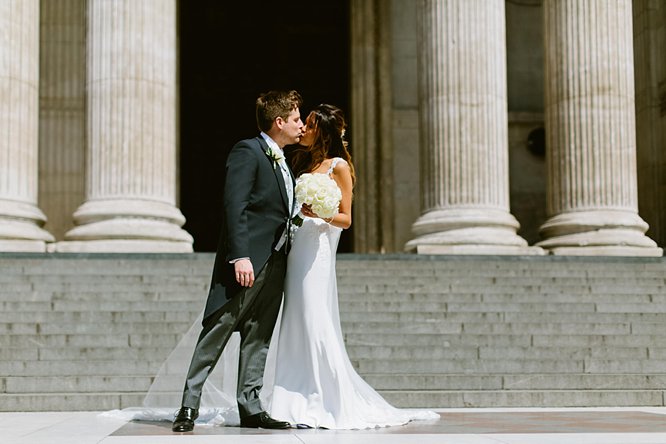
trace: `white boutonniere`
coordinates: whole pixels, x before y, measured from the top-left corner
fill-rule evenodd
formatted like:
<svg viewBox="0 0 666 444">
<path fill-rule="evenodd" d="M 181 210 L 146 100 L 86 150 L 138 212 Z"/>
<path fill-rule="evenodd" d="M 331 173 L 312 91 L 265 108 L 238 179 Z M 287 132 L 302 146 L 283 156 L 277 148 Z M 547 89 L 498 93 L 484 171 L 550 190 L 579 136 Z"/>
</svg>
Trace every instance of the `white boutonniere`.
<svg viewBox="0 0 666 444">
<path fill-rule="evenodd" d="M 265 152 L 268 157 L 272 160 L 274 170 L 275 170 L 278 162 L 284 159 L 284 157 L 283 153 L 269 146 L 267 150 Z"/>
</svg>

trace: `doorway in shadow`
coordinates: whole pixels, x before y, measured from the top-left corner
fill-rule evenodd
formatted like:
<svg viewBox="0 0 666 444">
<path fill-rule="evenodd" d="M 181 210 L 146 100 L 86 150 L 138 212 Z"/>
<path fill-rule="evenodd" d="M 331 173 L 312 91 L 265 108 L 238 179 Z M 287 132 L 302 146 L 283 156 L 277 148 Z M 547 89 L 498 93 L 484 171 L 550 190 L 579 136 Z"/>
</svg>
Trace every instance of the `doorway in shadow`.
<svg viewBox="0 0 666 444">
<path fill-rule="evenodd" d="M 304 120 L 311 108 L 321 103 L 332 103 L 343 109 L 349 123 L 350 83 L 349 1 L 321 2 L 305 1 L 283 2 L 248 0 L 240 2 L 221 2 L 217 0 L 199 0 L 195 2 L 180 0 L 179 5 L 179 53 L 180 207 L 187 220 L 184 228 L 195 238 L 194 249 L 198 252 L 216 251 L 221 220 L 226 158 L 231 147 L 239 140 L 259 135 L 255 120 L 254 104 L 258 94 L 274 89 L 297 89 L 306 101 L 301 110 Z M 352 252 L 351 230 L 344 230 L 338 252 Z"/>
</svg>

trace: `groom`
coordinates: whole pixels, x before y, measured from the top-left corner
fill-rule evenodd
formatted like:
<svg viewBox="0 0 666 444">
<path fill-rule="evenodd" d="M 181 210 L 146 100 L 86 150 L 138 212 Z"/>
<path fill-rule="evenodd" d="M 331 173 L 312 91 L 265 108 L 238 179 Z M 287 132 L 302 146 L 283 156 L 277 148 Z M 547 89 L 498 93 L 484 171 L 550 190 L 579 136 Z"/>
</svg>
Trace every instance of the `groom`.
<svg viewBox="0 0 666 444">
<path fill-rule="evenodd" d="M 298 143 L 304 130 L 299 110 L 303 100 L 297 91 L 272 91 L 260 96 L 256 102 L 256 117 L 261 136 L 238 142 L 232 149 L 227 160 L 224 196 L 224 219 L 203 321 L 203 329 L 196 345 L 186 379 L 181 408 L 177 414 L 172 426 L 173 432 L 187 432 L 192 430 L 198 413 L 203 385 L 217 362 L 232 333 L 237 330 L 241 335 L 237 395 L 237 400 L 242 427 L 263 428 L 289 428 L 290 423 L 274 420 L 262 409 L 259 398 L 268 348 L 281 303 L 286 269 L 286 256 L 289 246 L 289 227 L 293 204 L 293 178 L 286 164 L 282 150 L 283 146 Z"/>
</svg>

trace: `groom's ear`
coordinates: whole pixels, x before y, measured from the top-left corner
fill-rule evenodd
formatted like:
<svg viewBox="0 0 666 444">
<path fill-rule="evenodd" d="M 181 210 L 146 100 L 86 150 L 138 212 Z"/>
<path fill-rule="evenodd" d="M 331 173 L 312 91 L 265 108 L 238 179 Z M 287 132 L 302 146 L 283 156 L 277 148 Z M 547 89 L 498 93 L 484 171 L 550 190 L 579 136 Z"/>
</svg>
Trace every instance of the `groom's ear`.
<svg viewBox="0 0 666 444">
<path fill-rule="evenodd" d="M 279 116 L 274 120 L 273 125 L 278 129 L 282 129 L 285 123 L 285 120 L 281 117 Z"/>
</svg>

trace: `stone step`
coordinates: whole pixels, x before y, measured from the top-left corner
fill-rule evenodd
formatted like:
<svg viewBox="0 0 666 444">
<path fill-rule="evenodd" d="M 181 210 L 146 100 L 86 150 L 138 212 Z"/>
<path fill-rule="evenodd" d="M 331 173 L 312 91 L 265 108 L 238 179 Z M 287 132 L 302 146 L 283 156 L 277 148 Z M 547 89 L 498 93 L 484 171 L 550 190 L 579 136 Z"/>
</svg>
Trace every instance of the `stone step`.
<svg viewBox="0 0 666 444">
<path fill-rule="evenodd" d="M 442 334 L 497 335 L 577 335 L 636 335 L 666 336 L 666 327 L 663 322 L 652 322 L 634 323 L 627 321 L 619 323 L 610 322 L 606 323 L 594 322 L 594 319 L 577 323 L 573 322 L 564 322 L 548 324 L 530 322 L 530 319 L 523 319 L 527 322 L 501 322 L 447 321 L 427 318 L 414 322 L 392 321 L 347 322 L 343 320 L 342 329 L 347 335 L 354 334 L 392 333 L 399 331 L 406 335 L 415 335 L 435 333 Z M 100 323 L 46 323 L 14 322 L 12 323 L 0 323 L 0 335 L 86 335 L 99 333 Z M 145 322 L 120 322 L 105 324 L 105 331 L 109 334 L 183 334 L 190 326 L 192 322 L 165 321 Z"/>
<path fill-rule="evenodd" d="M 666 360 L 666 348 L 652 347 L 638 347 L 626 348 L 612 347 L 590 348 L 562 347 L 476 347 L 464 346 L 435 348 L 428 346 L 352 346 L 347 347 L 348 354 L 354 360 L 385 359 L 403 360 L 472 359 L 519 362 L 534 359 L 564 360 L 601 359 L 616 361 Z M 118 347 L 51 347 L 29 348 L 5 347 L 0 350 L 0 361 L 86 361 L 117 359 L 122 360 L 138 359 L 150 362 L 161 363 L 171 351 L 173 347 L 158 347 L 154 346 L 132 347 L 125 346 Z"/>
<path fill-rule="evenodd" d="M 456 373 L 479 374 L 516 373 L 524 374 L 563 373 L 585 373 L 586 359 L 560 361 L 553 359 L 539 359 L 503 360 L 490 359 L 481 361 L 475 358 L 462 359 L 452 358 L 415 359 L 389 359 L 350 357 L 353 364 L 360 374 L 375 373 L 390 368 L 392 372 L 421 374 L 426 373 L 438 373 L 445 374 Z"/>
<path fill-rule="evenodd" d="M 434 349 L 430 346 L 415 346 L 404 345 L 400 346 L 347 346 L 348 355 L 354 359 L 426 359 L 478 359 L 483 360 L 490 359 L 500 361 L 504 360 L 517 361 L 528 359 L 551 359 L 564 360 L 571 359 L 578 360 L 588 358 L 598 359 L 629 360 L 665 359 L 666 355 L 666 348 L 633 347 L 629 348 L 611 347 L 589 348 L 567 347 L 460 347 L 442 347 Z"/>
<path fill-rule="evenodd" d="M 375 260 L 359 260 L 360 255 L 349 255 L 339 254 L 336 266 L 338 276 L 364 277 L 385 276 L 389 278 L 404 278 L 464 276 L 474 275 L 481 278 L 494 277 L 505 279 L 532 277 L 536 276 L 555 278 L 584 278 L 607 277 L 616 280 L 642 278 L 663 278 L 663 258 L 657 258 L 651 263 L 629 263 L 624 257 L 614 264 L 601 257 L 591 258 L 580 258 L 568 263 L 559 262 L 553 257 L 545 257 L 539 263 L 530 258 L 520 258 L 514 262 L 506 257 L 493 261 L 480 255 L 467 261 L 449 261 L 439 255 L 411 262 L 408 255 L 402 255 L 395 260 L 383 256 Z M 170 276 L 191 276 L 210 275 L 214 261 L 213 255 L 199 253 L 175 259 L 158 260 L 139 255 L 132 257 L 125 255 L 125 259 L 120 261 L 107 258 L 81 257 L 26 260 L 17 256 L 6 260 L 4 252 L 0 264 L 7 274 L 42 277 L 100 275 L 126 277 L 140 275 L 147 276 L 166 275 L 164 271 L 176 271 Z"/>
<path fill-rule="evenodd" d="M 450 293 L 493 294 L 527 293 L 534 294 L 631 294 L 663 294 L 666 288 L 662 286 L 655 286 L 633 285 L 625 287 L 609 286 L 593 288 L 589 286 L 577 285 L 567 286 L 555 284 L 535 286 L 523 285 L 500 286 L 496 285 L 486 286 L 474 283 L 464 284 L 445 284 L 439 285 L 433 284 L 397 285 L 389 283 L 364 284 L 356 286 L 345 283 L 345 285 L 340 287 L 339 291 L 344 294 L 368 294 L 378 293 L 382 294 L 399 293 L 420 293 L 437 294 Z"/>
<path fill-rule="evenodd" d="M 425 374 L 367 373 L 362 376 L 371 386 L 379 390 L 578 390 L 621 390 L 625 389 L 636 390 L 663 390 L 666 385 L 666 374 L 645 375 L 635 374 L 532 374 L 528 375 L 520 374 Z"/>
<path fill-rule="evenodd" d="M 476 277 L 476 282 L 488 285 L 499 284 L 512 285 L 518 283 L 533 285 L 540 285 L 548 283 L 578 284 L 585 285 L 592 283 L 604 284 L 609 282 L 620 285 L 625 285 L 631 282 L 643 282 L 647 285 L 666 285 L 663 274 L 663 267 L 648 271 L 638 268 L 607 269 L 603 268 L 596 271 L 585 264 L 576 266 L 585 268 L 581 271 L 577 268 L 555 268 L 537 269 L 523 268 L 501 269 L 481 269 L 478 264 L 471 264 L 472 268 L 450 268 L 438 269 L 433 263 L 424 263 L 424 269 L 409 269 L 385 267 L 374 270 L 364 270 L 365 264 L 357 262 L 355 269 L 345 269 L 344 264 L 338 260 L 337 275 L 339 279 L 361 285 L 366 283 L 383 281 L 407 284 L 437 283 L 448 284 L 459 282 L 469 282 Z M 23 281 L 48 282 L 54 283 L 84 280 L 90 281 L 94 276 L 102 282 L 112 283 L 133 280 L 159 283 L 172 281 L 177 282 L 193 281 L 197 279 L 209 279 L 212 271 L 212 265 L 196 268 L 175 264 L 169 268 L 138 261 L 130 267 L 122 267 L 110 262 L 101 261 L 97 263 L 76 264 L 77 270 L 69 270 L 62 267 L 42 269 L 38 266 L 32 270 L 13 269 L 0 264 L 3 272 L 2 282 L 12 282 L 7 276 L 21 276 Z"/>
<path fill-rule="evenodd" d="M 165 301 L 186 302 L 199 304 L 203 306 L 208 291 L 207 288 L 203 291 L 195 290 L 189 287 L 185 290 L 174 291 L 170 288 L 157 288 L 154 286 L 138 289 L 134 288 L 132 291 L 114 292 L 109 292 L 92 289 L 84 292 L 64 291 L 48 291 L 50 290 L 26 292 L 24 297 L 20 297 L 21 293 L 3 293 L 0 288 L 0 299 L 9 302 L 18 302 L 26 300 L 31 301 L 46 301 L 50 302 L 61 301 L 87 301 L 98 302 L 102 300 L 110 301 L 149 302 L 158 302 Z M 644 301 L 649 303 L 649 299 Z"/>
<path fill-rule="evenodd" d="M 346 333 L 345 339 L 348 349 L 359 346 L 371 347 L 402 347 L 409 348 L 418 347 L 446 349 L 472 347 L 489 347 L 508 348 L 523 347 L 606 348 L 640 348 L 647 347 L 650 354 L 662 354 L 664 340 L 663 336 L 637 335 L 566 335 L 561 336 L 539 335 L 497 335 L 437 334 L 427 333 L 414 335 L 400 334 L 352 334 Z M 73 335 L 62 334 L 46 335 L 22 335 L 10 334 L 0 336 L 0 348 L 56 348 L 60 347 L 87 348 L 110 347 L 155 347 L 167 349 L 175 346 L 181 338 L 181 334 L 132 334 L 112 335 L 96 333 Z"/>
<path fill-rule="evenodd" d="M 526 360 L 540 359 L 565 360 L 603 359 L 616 362 L 627 361 L 641 361 L 666 360 L 666 348 L 657 346 L 613 347 L 606 346 L 594 347 L 509 346 L 462 344 L 454 346 L 441 342 L 438 347 L 407 344 L 394 346 L 376 345 L 347 345 L 347 351 L 352 360 L 386 359 L 405 360 L 472 359 L 519 362 Z M 75 346 L 71 345 L 43 346 L 29 348 L 6 346 L 0 349 L 0 361 L 84 361 L 116 359 L 120 360 L 137 359 L 160 364 L 173 349 L 174 342 L 131 346 L 125 338 L 115 346 L 95 344 L 95 346 Z"/>
<path fill-rule="evenodd" d="M 480 273 L 467 271 L 463 272 L 448 272 L 440 271 L 418 276 L 404 276 L 388 274 L 384 270 L 373 275 L 360 275 L 349 273 L 338 273 L 339 279 L 344 281 L 346 285 L 365 285 L 371 282 L 376 283 L 384 282 L 393 285 L 403 286 L 424 285 L 450 285 L 473 284 L 487 286 L 522 286 L 539 287 L 543 285 L 557 284 L 567 287 L 590 287 L 601 286 L 605 287 L 610 285 L 629 288 L 634 283 L 648 287 L 665 287 L 666 279 L 658 273 L 653 273 L 646 276 L 638 276 L 633 273 L 628 273 L 624 276 L 614 274 L 610 276 L 599 276 L 587 273 L 579 276 L 572 276 L 567 274 L 546 276 L 530 274 L 515 276 L 507 276 L 503 272 L 487 273 Z"/>
<path fill-rule="evenodd" d="M 497 301 L 488 301 L 485 297 L 478 301 L 446 300 L 427 302 L 421 302 L 416 305 L 413 301 L 397 300 L 371 300 L 346 298 L 339 301 L 341 312 L 364 313 L 371 313 L 380 312 L 384 313 L 405 312 L 424 313 L 471 312 L 479 312 L 484 313 L 493 312 L 497 313 L 514 312 L 548 313 L 557 312 L 575 313 L 584 312 L 595 312 L 599 301 L 589 302 L 550 301 L 540 300 L 517 301 L 513 300 Z M 648 301 L 637 300 L 631 304 L 644 304 L 649 311 L 653 311 Z M 629 305 L 626 301 L 622 301 L 623 304 Z"/>
<path fill-rule="evenodd" d="M 400 407 L 413 408 L 432 408 L 433 406 L 451 408 L 459 408 L 492 407 L 499 408 L 544 406 L 553 407 L 576 407 L 659 406 L 663 406 L 664 390 L 616 390 L 554 390 L 494 391 L 490 390 L 468 391 L 438 391 L 434 390 L 412 391 L 390 391 L 384 390 L 379 392 L 388 402 Z"/>
<path fill-rule="evenodd" d="M 531 359 L 524 357 L 519 360 L 481 359 L 447 359 L 443 358 L 423 359 L 400 359 L 358 358 L 350 357 L 354 366 L 361 373 L 376 373 L 389 368 L 396 373 L 467 373 L 471 374 L 504 373 L 517 373 L 527 375 L 531 374 L 556 373 L 568 374 L 575 373 L 607 374 L 612 373 L 650 374 L 661 373 L 666 369 L 666 359 L 618 360 L 589 358 L 569 359 Z"/>
<path fill-rule="evenodd" d="M 549 282 L 541 278 L 531 284 L 520 278 L 516 278 L 515 282 L 501 283 L 483 283 L 475 276 L 437 281 L 437 278 L 423 279 L 411 283 L 399 279 L 393 280 L 379 276 L 371 279 L 357 282 L 351 277 L 339 277 L 338 281 L 340 293 L 357 294 L 367 292 L 427 292 L 432 291 L 450 293 L 470 293 L 477 292 L 495 294 L 499 293 L 512 294 L 516 292 L 531 292 L 541 294 L 554 294 L 569 293 L 588 294 L 592 292 L 611 294 L 636 294 L 638 289 L 644 293 L 653 293 L 662 294 L 666 286 L 663 282 L 651 284 L 640 278 L 621 284 L 614 283 L 602 278 L 597 283 L 582 279 L 580 284 L 569 281 Z M 158 275 L 149 280 L 141 275 L 133 276 L 131 280 L 115 279 L 111 276 L 69 276 L 51 277 L 55 281 L 46 283 L 38 276 L 31 277 L 10 275 L 4 275 L 0 290 L 2 295 L 17 291 L 76 292 L 101 291 L 100 285 L 105 286 L 104 293 L 129 291 L 137 293 L 144 287 L 166 292 L 194 288 L 208 289 L 210 276 L 188 277 L 187 281 L 160 281 Z M 110 281 L 100 283 L 104 278 Z"/>
<path fill-rule="evenodd" d="M 356 334 L 345 332 L 344 336 L 347 346 L 365 345 L 370 346 L 428 346 L 433 348 L 438 347 L 464 347 L 468 346 L 481 347 L 619 347 L 658 347 L 665 342 L 663 336 L 653 335 L 582 335 L 563 334 L 555 336 L 551 335 L 509 334 L 502 335 L 490 334 L 446 334 L 424 333 L 420 334 L 390 333 L 379 334 L 375 333 Z"/>
<path fill-rule="evenodd" d="M 64 392 L 62 393 L 39 393 L 17 394 L 0 394 L 0 411 L 5 412 L 63 411 L 102 411 L 140 406 L 146 393 L 105 392 L 101 393 L 78 393 Z M 174 412 L 179 408 L 175 406 Z"/>
<path fill-rule="evenodd" d="M 481 374 L 477 375 L 461 374 L 370 374 L 362 374 L 363 379 L 377 390 L 419 390 L 436 390 L 440 391 L 455 390 L 507 390 L 626 390 L 665 390 L 666 374 L 648 375 L 617 374 L 601 375 L 579 374 L 536 374 L 532 375 L 514 374 Z M 152 377 L 142 376 L 55 376 L 47 377 L 11 376 L 0 379 L 0 393 L 11 394 L 52 393 L 101 393 L 105 392 L 146 393 L 152 381 Z M 184 381 L 182 375 L 173 381 L 177 385 Z"/>
<path fill-rule="evenodd" d="M 471 390 L 422 390 L 379 390 L 380 395 L 397 407 L 416 408 L 531 407 L 536 406 L 567 407 L 663 406 L 664 390 L 517 390 L 513 391 Z M 115 392 L 117 393 L 43 393 L 21 394 L 0 394 L 0 411 L 101 411 L 140 406 L 145 394 Z M 174 415 L 178 407 L 174 405 Z"/>
<path fill-rule="evenodd" d="M 566 355 L 592 352 L 595 355 L 609 355 L 615 351 L 618 357 L 632 356 L 638 358 L 645 354 L 652 359 L 661 359 L 666 350 L 663 337 L 653 336 L 587 335 L 546 336 L 500 335 L 457 335 L 419 334 L 415 335 L 395 334 L 376 334 L 360 335 L 348 334 L 344 337 L 350 355 L 374 354 L 379 355 L 402 353 L 422 354 L 428 356 L 434 356 L 438 353 L 453 353 L 452 350 L 475 350 L 487 357 L 494 349 L 499 356 L 509 352 L 512 356 L 533 356 L 529 353 Z M 171 350 L 181 338 L 181 334 L 167 334 L 163 335 L 141 334 L 107 335 L 93 333 L 77 335 L 8 335 L 0 336 L 0 347 L 6 350 L 0 352 L 0 356 L 7 356 L 8 350 L 27 350 L 31 353 L 46 349 L 74 349 L 84 353 L 89 349 L 117 348 L 122 349 L 156 349 Z M 641 356 L 636 356 L 640 351 Z"/>
<path fill-rule="evenodd" d="M 554 312 L 530 311 L 517 311 L 511 307 L 505 312 L 491 310 L 484 312 L 479 310 L 431 311 L 385 311 L 380 309 L 364 311 L 340 303 L 340 314 L 342 321 L 347 323 L 364 322 L 397 323 L 432 322 L 511 324 L 548 322 L 552 324 L 569 323 L 625 323 L 629 322 L 654 324 L 666 322 L 666 312 L 662 313 L 657 310 L 653 313 L 637 312 L 600 312 L 581 310 L 577 312 L 558 311 Z M 72 311 L 56 310 L 0 312 L 0 324 L 90 323 L 111 324 L 121 323 L 193 322 L 199 312 L 184 309 L 164 311 L 160 310 L 123 310 L 121 306 L 113 310 L 107 310 Z"/>
<path fill-rule="evenodd" d="M 392 333 L 399 330 L 405 334 L 425 334 L 429 333 L 458 334 L 466 333 L 471 334 L 505 334 L 514 335 L 519 334 L 554 335 L 565 334 L 570 335 L 574 334 L 589 335 L 617 335 L 621 334 L 662 335 L 664 331 L 664 325 L 657 323 L 636 325 L 626 322 L 617 324 L 613 323 L 566 323 L 548 324 L 527 322 L 517 323 L 511 323 L 457 322 L 426 321 L 419 323 L 410 323 L 402 324 L 398 322 L 388 322 L 342 323 L 342 329 L 346 334 L 373 333 Z"/>
<path fill-rule="evenodd" d="M 0 323 L 0 335 L 28 334 L 33 335 L 39 334 L 44 335 L 54 334 L 63 335 L 99 334 L 100 330 L 100 324 L 96 323 L 67 323 L 63 324 L 57 323 Z M 104 326 L 104 332 L 110 335 L 122 334 L 182 334 L 187 331 L 192 322 L 173 322 L 125 322 L 111 323 Z"/>
<path fill-rule="evenodd" d="M 633 322 L 640 323 L 666 323 L 666 312 L 659 312 L 657 308 L 652 312 L 640 312 L 632 311 L 624 312 L 616 311 L 608 312 L 588 311 L 584 309 L 569 312 L 565 310 L 549 312 L 536 310 L 532 311 L 528 310 L 522 311 L 509 307 L 507 311 L 502 311 L 491 309 L 487 311 L 477 310 L 451 310 L 451 312 L 435 312 L 385 311 L 377 310 L 365 312 L 358 310 L 351 310 L 343 304 L 340 304 L 340 315 L 342 322 L 379 322 L 403 323 L 426 322 L 454 322 L 471 323 L 485 322 L 491 324 L 511 324 L 547 322 L 553 324 L 587 324 L 591 323 L 604 324 L 609 323 L 613 324 Z"/>
<path fill-rule="evenodd" d="M 43 311 L 31 312 L 27 311 L 5 312 L 0 312 L 0 324 L 5 324 L 20 323 L 24 324 L 67 323 L 92 323 L 105 324 L 128 323 L 154 323 L 175 322 L 182 323 L 193 322 L 197 316 L 198 312 L 180 310 L 176 311 L 144 311 L 138 310 L 92 311 Z"/>
<path fill-rule="evenodd" d="M 21 348 L 4 348 L 0 350 L 0 362 L 5 361 L 14 361 L 18 360 L 27 361 L 82 361 L 86 362 L 90 361 L 115 359 L 122 360 L 133 359 L 159 363 L 163 362 L 173 348 L 147 347 L 70 347 L 56 347 L 34 348 L 27 349 Z"/>
<path fill-rule="evenodd" d="M 569 268 L 583 272 L 612 269 L 625 270 L 629 269 L 658 270 L 663 268 L 662 258 L 602 257 L 587 257 L 481 256 L 477 255 L 465 256 L 420 255 L 394 254 L 379 255 L 347 254 L 343 253 L 337 255 L 338 269 L 360 272 L 380 271 L 384 269 L 407 269 L 420 270 L 431 268 L 447 270 L 452 268 L 471 269 L 492 269 L 503 270 L 528 269 L 543 269 L 547 270 Z M 65 254 L 10 254 L 0 256 L 0 266 L 33 272 L 40 267 L 47 271 L 61 268 L 74 274 L 86 266 L 78 266 L 77 261 L 85 260 L 85 264 L 93 267 L 103 264 L 111 264 L 119 268 L 134 269 L 134 263 L 146 263 L 153 267 L 188 268 L 213 267 L 214 253 L 174 254 Z"/>
<path fill-rule="evenodd" d="M 204 301 L 203 299 L 200 304 L 193 304 L 187 301 L 160 301 L 158 305 L 153 301 L 108 301 L 102 300 L 96 301 L 83 301 L 57 300 L 50 302 L 0 302 L 0 311 L 9 311 L 13 312 L 30 311 L 80 312 L 84 311 L 93 312 L 148 312 L 152 311 L 161 312 L 199 312 L 203 309 Z"/>
<path fill-rule="evenodd" d="M 469 265 L 473 268 L 453 270 L 445 269 L 440 271 L 430 265 L 422 270 L 409 270 L 393 269 L 386 267 L 369 272 L 365 270 L 345 270 L 341 268 L 338 261 L 337 275 L 340 280 L 362 284 L 384 277 L 390 281 L 420 283 L 437 281 L 449 284 L 452 280 L 474 276 L 478 282 L 485 281 L 490 284 L 501 282 L 511 284 L 521 283 L 523 279 L 535 285 L 543 284 L 549 282 L 576 283 L 587 285 L 591 279 L 597 279 L 599 283 L 603 284 L 605 279 L 609 279 L 614 283 L 622 284 L 626 282 L 645 281 L 653 284 L 664 285 L 663 268 L 648 272 L 639 269 L 628 267 L 624 269 L 579 270 L 573 268 L 534 270 L 527 269 L 505 270 L 485 269 L 479 263 Z M 575 267 L 587 267 L 587 264 L 579 264 Z M 364 263 L 356 266 L 365 267 Z"/>
<path fill-rule="evenodd" d="M 360 282 L 356 282 L 350 277 L 339 277 L 338 281 L 343 292 L 357 293 L 361 292 L 406 291 L 421 292 L 436 291 L 469 293 L 474 292 L 505 293 L 509 294 L 517 291 L 522 292 L 549 293 L 555 294 L 562 293 L 573 293 L 586 294 L 595 292 L 613 294 L 621 293 L 635 294 L 636 286 L 642 292 L 648 293 L 653 292 L 661 294 L 666 286 L 663 282 L 653 284 L 639 278 L 634 280 L 626 281 L 622 284 L 614 283 L 602 278 L 597 282 L 581 279 L 581 283 L 575 283 L 570 281 L 550 282 L 547 278 L 539 279 L 532 283 L 525 282 L 522 278 L 516 278 L 515 282 L 497 283 L 483 283 L 476 277 L 472 275 L 453 280 L 445 279 L 438 281 L 434 278 L 425 278 L 413 283 L 406 282 L 402 280 L 394 280 L 378 277 Z"/>
<path fill-rule="evenodd" d="M 478 304 L 485 303 L 533 303 L 537 302 L 554 303 L 597 303 L 601 302 L 614 303 L 666 303 L 666 295 L 650 294 L 578 294 L 574 293 L 564 294 L 532 293 L 521 293 L 517 292 L 492 294 L 481 292 L 471 293 L 412 293 L 408 292 L 394 293 L 370 293 L 360 294 L 346 293 L 339 289 L 339 302 L 387 302 L 432 303 L 474 303 Z"/>
<path fill-rule="evenodd" d="M 361 374 L 382 372 L 388 369 L 396 373 L 409 373 L 422 374 L 431 373 L 498 374 L 511 373 L 527 375 L 536 374 L 575 374 L 579 373 L 600 374 L 638 374 L 649 375 L 662 373 L 666 367 L 666 359 L 610 359 L 602 357 L 585 357 L 566 359 L 522 357 L 518 359 L 491 359 L 465 358 L 463 352 L 459 358 L 452 352 L 453 357 L 437 358 L 381 358 L 350 356 L 351 361 Z M 115 359 L 113 357 L 75 360 L 37 360 L 33 359 L 23 360 L 0 361 L 0 374 L 5 375 L 40 376 L 44 377 L 59 376 L 113 376 L 154 375 L 161 365 L 168 352 L 161 357 L 132 358 L 133 352 L 127 351 L 124 357 Z"/>
<path fill-rule="evenodd" d="M 159 369 L 161 362 L 155 361 L 151 362 L 143 360 L 137 359 L 135 360 L 110 360 L 74 361 L 9 361 L 11 362 L 0 361 L 0 375 L 14 375 L 47 377 L 58 376 L 126 376 L 145 375 L 143 376 L 155 375 Z"/>
<path fill-rule="evenodd" d="M 61 376 L 47 376 L 43 377 L 25 376 L 11 376 L 0 379 L 0 387 L 4 388 L 3 392 L 9 394 L 66 393 L 92 393 L 115 392 L 123 391 L 129 393 L 146 393 L 154 378 L 147 376 L 71 376 L 63 375 Z"/>
<path fill-rule="evenodd" d="M 518 296 L 497 298 L 486 295 L 463 296 L 449 295 L 440 297 L 417 298 L 411 297 L 364 297 L 352 298 L 345 296 L 340 299 L 341 311 L 354 311 L 364 310 L 372 312 L 380 311 L 391 312 L 411 311 L 422 312 L 426 311 L 437 312 L 560 312 L 573 313 L 588 312 L 611 313 L 664 313 L 666 303 L 661 299 L 651 301 L 642 297 L 629 302 L 616 299 L 600 298 L 577 302 L 565 301 L 550 301 L 545 298 L 525 296 L 524 301 L 517 301 Z M 177 294 L 153 293 L 133 296 L 125 293 L 125 299 L 113 299 L 113 294 L 103 296 L 88 294 L 76 293 L 69 297 L 53 296 L 48 299 L 42 294 L 34 294 L 18 300 L 5 300 L 0 302 L 4 311 L 69 311 L 73 312 L 94 311 L 158 311 L 163 312 L 200 311 L 205 303 L 205 294 L 195 298 L 185 299 Z"/>
</svg>

